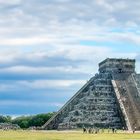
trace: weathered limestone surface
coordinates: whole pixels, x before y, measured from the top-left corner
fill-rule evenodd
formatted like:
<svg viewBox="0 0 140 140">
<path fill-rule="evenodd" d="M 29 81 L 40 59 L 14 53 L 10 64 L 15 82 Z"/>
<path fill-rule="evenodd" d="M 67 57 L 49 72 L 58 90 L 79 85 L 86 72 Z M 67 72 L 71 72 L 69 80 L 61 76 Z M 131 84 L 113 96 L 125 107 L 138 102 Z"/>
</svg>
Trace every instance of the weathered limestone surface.
<svg viewBox="0 0 140 140">
<path fill-rule="evenodd" d="M 74 129 L 84 127 L 82 126 L 88 127 L 92 127 L 109 128 L 107 127 L 121 128 L 123 127 L 130 130 L 135 128 L 140 129 L 140 75 L 136 74 L 135 69 L 135 60 L 131 59 L 109 59 L 109 58 L 99 63 L 99 73 L 94 76 L 63 106 L 49 121 L 44 124 L 43 129 Z"/>
<path fill-rule="evenodd" d="M 132 129 L 140 130 L 140 92 L 139 75 L 138 75 L 135 73 L 132 74 L 127 77 L 124 78 L 126 79 L 121 80 L 117 79 L 116 81 L 115 79 L 115 82 L 117 86 L 118 87 L 116 87 L 120 95 L 120 96 L 119 100 L 122 101 L 124 107 L 126 112 L 126 116 L 125 114 L 124 117 L 125 119 L 126 117 L 129 122 L 130 127 L 127 128 L 130 130 L 134 130 Z"/>
</svg>

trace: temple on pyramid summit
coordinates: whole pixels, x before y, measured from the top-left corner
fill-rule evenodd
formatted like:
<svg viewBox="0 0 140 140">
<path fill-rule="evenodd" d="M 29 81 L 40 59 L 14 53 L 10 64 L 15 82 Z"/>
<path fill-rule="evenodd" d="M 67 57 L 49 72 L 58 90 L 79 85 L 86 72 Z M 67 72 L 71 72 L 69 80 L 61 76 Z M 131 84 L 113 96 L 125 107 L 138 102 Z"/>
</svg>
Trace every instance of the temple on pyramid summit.
<svg viewBox="0 0 140 140">
<path fill-rule="evenodd" d="M 127 130 L 134 130 L 132 129 L 140 130 L 140 74 L 137 74 L 135 70 L 135 59 L 122 59 L 108 58 L 103 61 L 99 63 L 99 72 L 86 83 L 67 103 L 49 120 L 42 127 L 47 130 L 54 129 L 75 129 L 85 127 L 111 128 L 121 129 L 124 128 Z"/>
</svg>

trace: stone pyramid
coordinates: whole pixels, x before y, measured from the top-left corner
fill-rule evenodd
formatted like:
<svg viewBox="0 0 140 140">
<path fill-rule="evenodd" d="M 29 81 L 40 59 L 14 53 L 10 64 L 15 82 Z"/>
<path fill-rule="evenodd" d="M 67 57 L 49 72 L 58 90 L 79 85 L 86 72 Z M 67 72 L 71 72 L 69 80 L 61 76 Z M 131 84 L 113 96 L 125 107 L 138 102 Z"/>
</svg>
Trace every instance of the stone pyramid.
<svg viewBox="0 0 140 140">
<path fill-rule="evenodd" d="M 107 58 L 99 64 L 99 72 L 86 83 L 67 103 L 47 122 L 44 124 L 43 129 L 73 129 L 82 128 L 83 126 L 88 127 L 111 128 L 117 128 L 119 129 L 124 128 L 129 130 L 136 129 L 140 130 L 140 75 L 135 72 L 135 59 L 123 59 Z"/>
</svg>

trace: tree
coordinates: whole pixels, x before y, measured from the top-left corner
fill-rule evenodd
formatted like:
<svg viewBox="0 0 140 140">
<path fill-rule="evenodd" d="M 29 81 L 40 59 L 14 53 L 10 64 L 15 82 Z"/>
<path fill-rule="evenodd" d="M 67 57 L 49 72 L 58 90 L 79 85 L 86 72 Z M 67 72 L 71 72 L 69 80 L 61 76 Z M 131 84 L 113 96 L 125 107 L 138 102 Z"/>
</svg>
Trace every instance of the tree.
<svg viewBox="0 0 140 140">
<path fill-rule="evenodd" d="M 1 114 L 0 119 L 0 123 L 10 123 L 11 121 L 11 117 L 9 116 L 2 116 Z"/>
<path fill-rule="evenodd" d="M 18 117 L 13 120 L 12 121 L 13 124 L 17 124 L 22 128 L 28 128 L 34 126 L 39 127 L 37 126 L 41 126 L 47 122 L 52 116 L 53 115 L 55 114 L 53 113 L 49 113 L 45 114 L 39 114 L 31 116 L 24 116 Z"/>
</svg>

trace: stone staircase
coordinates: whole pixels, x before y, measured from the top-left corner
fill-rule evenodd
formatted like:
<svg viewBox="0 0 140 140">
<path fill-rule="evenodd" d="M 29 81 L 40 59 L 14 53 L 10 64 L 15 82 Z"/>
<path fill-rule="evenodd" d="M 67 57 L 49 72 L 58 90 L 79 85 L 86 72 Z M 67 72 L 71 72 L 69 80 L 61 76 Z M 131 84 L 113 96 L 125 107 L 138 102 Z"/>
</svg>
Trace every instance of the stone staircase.
<svg viewBox="0 0 140 140">
<path fill-rule="evenodd" d="M 113 88 L 117 88 L 118 92 L 119 93 L 115 92 L 117 93 L 115 94 L 119 94 L 118 101 L 119 99 L 120 105 L 123 107 L 121 107 L 123 111 L 124 118 L 125 118 L 127 123 L 127 127 L 130 131 L 131 130 L 135 129 L 140 130 L 140 102 L 139 89 L 136 87 L 139 87 L 139 83 L 136 81 L 140 81 L 138 80 L 137 79 L 137 74 L 134 73 L 130 75 L 129 76 L 124 78 L 125 79 L 118 80 L 118 79 L 111 82 L 115 82 L 116 86 L 117 87 L 113 86 L 115 87 Z"/>
<path fill-rule="evenodd" d="M 111 77 L 109 73 L 101 74 L 100 73 L 94 77 L 90 80 L 88 82 L 77 95 L 78 96 L 73 97 L 69 103 L 70 104 L 65 105 L 62 110 L 57 113 L 55 117 L 49 125 L 45 125 L 45 129 L 53 129 L 71 129 L 83 127 L 83 125 L 87 127 L 97 127 L 106 128 L 111 127 L 118 128 L 122 128 L 123 124 L 121 118 L 119 114 L 119 110 L 115 95 L 111 81 L 110 77 Z M 53 121 L 56 120 L 55 122 Z"/>
</svg>

